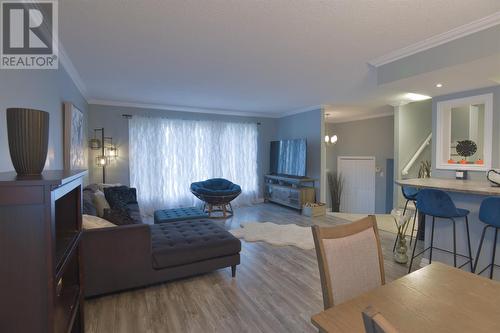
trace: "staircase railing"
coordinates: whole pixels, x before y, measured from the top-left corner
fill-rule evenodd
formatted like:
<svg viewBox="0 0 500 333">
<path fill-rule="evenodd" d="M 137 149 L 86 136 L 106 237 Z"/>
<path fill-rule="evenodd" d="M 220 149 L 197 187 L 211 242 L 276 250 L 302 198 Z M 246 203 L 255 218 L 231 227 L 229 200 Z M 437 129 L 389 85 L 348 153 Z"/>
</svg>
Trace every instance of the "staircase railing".
<svg viewBox="0 0 500 333">
<path fill-rule="evenodd" d="M 422 144 L 418 149 L 410 160 L 402 170 L 402 175 L 404 176 L 408 175 L 409 171 L 414 164 L 425 149 L 430 143 L 432 138 L 432 131 L 427 137 Z"/>
</svg>

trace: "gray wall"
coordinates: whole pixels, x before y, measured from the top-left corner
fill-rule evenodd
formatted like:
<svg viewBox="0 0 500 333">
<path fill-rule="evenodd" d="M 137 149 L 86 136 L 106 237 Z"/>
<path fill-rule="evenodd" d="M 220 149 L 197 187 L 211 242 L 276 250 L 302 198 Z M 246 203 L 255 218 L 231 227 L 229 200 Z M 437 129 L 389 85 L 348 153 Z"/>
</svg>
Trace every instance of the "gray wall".
<svg viewBox="0 0 500 333">
<path fill-rule="evenodd" d="M 495 87 L 490 87 L 441 96 L 433 98 L 432 105 L 432 123 L 433 133 L 436 133 L 437 113 L 437 103 L 441 101 L 452 99 L 461 98 L 484 94 L 493 93 L 493 124 L 492 167 L 495 168 L 499 168 L 500 164 L 500 86 L 493 86 Z M 452 170 L 439 170 L 435 169 L 435 152 L 436 146 L 434 141 L 432 147 L 433 155 L 432 153 L 433 163 L 433 177 L 440 178 L 454 178 L 456 173 Z M 468 172 L 470 179 L 484 180 L 485 172 L 475 171 L 477 172 Z"/>
<path fill-rule="evenodd" d="M 109 183 L 119 183 L 129 185 L 130 178 L 128 153 L 129 139 L 128 120 L 122 117 L 122 114 L 139 115 L 155 117 L 165 117 L 181 119 L 218 120 L 223 121 L 250 122 L 261 123 L 258 127 L 258 163 L 259 185 L 262 196 L 263 181 L 263 177 L 269 170 L 269 143 L 273 140 L 276 129 L 276 119 L 268 118 L 247 117 L 173 111 L 152 109 L 96 105 L 89 105 L 89 136 L 91 135 L 94 128 L 105 127 L 105 135 L 113 138 L 113 143 L 117 144 L 119 151 L 119 159 L 111 164 L 106 170 L 106 181 Z M 90 166 L 90 182 L 101 182 L 102 173 L 101 168 L 97 168 L 93 162 Z M 91 151 L 90 155 L 92 158 L 96 154 Z"/>
<path fill-rule="evenodd" d="M 1 70 L 0 77 L 0 171 L 9 171 L 13 170 L 8 147 L 5 109 L 11 107 L 32 108 L 50 112 L 50 121 L 49 148 L 46 169 L 63 169 L 63 102 L 70 101 L 86 114 L 88 107 L 87 103 L 62 66 L 57 70 Z"/>
<path fill-rule="evenodd" d="M 399 112 L 399 122 L 397 127 L 399 136 L 398 157 L 398 175 L 401 179 L 401 172 L 427 137 L 432 132 L 432 103 L 430 99 L 426 101 L 414 102 L 400 107 Z M 424 151 L 419 159 L 413 166 L 405 178 L 417 178 L 420 161 L 431 160 L 431 148 L 429 145 Z"/>
<path fill-rule="evenodd" d="M 386 202 L 386 161 L 394 157 L 394 116 L 388 116 L 379 118 L 369 119 L 336 124 L 328 123 L 326 126 L 326 133 L 329 135 L 337 134 L 338 138 L 338 142 L 334 145 L 327 146 L 327 170 L 332 171 L 337 171 L 337 156 L 375 156 L 376 160 L 376 165 L 381 168 L 382 173 L 376 173 L 376 184 L 375 205 L 376 213 L 385 213 Z M 328 205 L 331 206 L 329 190 L 327 192 Z"/>
<path fill-rule="evenodd" d="M 426 160 L 431 161 L 431 146 L 427 146 L 423 152 L 410 170 L 408 175 L 403 177 L 401 173 L 403 169 L 413 156 L 423 142 L 432 131 L 432 100 L 425 100 L 427 101 L 415 102 L 395 108 L 395 123 L 394 127 L 395 139 L 395 153 L 394 157 L 395 161 L 395 180 L 403 178 L 416 178 L 418 174 L 418 170 L 421 162 Z M 394 203 L 396 207 L 402 207 L 404 201 L 399 186 L 394 186 Z"/>
<path fill-rule="evenodd" d="M 274 139 L 278 140 L 285 139 L 305 138 L 307 141 L 307 176 L 318 180 L 316 183 L 316 197 L 318 201 L 320 197 L 321 159 L 321 144 L 322 136 L 321 132 L 322 126 L 322 109 L 317 109 L 280 118 L 276 122 L 276 129 Z"/>
</svg>

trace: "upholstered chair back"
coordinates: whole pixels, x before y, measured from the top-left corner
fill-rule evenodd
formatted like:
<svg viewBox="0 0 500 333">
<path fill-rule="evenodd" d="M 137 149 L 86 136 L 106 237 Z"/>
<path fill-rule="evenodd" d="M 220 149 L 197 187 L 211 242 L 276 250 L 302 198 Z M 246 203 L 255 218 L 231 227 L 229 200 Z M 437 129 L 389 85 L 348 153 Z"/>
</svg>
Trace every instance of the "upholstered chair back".
<svg viewBox="0 0 500 333">
<path fill-rule="evenodd" d="M 417 208 L 420 213 L 431 216 L 447 218 L 460 216 L 454 203 L 450 196 L 445 192 L 441 190 L 431 189 L 423 189 L 418 192 L 417 197 Z"/>
<path fill-rule="evenodd" d="M 483 222 L 498 228 L 500 228 L 500 197 L 488 197 L 482 201 L 479 214 L 479 219 Z"/>
<path fill-rule="evenodd" d="M 382 254 L 375 216 L 369 216 L 363 219 L 348 224 L 329 227 L 322 227 L 316 226 L 312 227 L 319 267 L 325 309 L 346 301 L 366 292 L 385 284 L 385 277 Z"/>
</svg>

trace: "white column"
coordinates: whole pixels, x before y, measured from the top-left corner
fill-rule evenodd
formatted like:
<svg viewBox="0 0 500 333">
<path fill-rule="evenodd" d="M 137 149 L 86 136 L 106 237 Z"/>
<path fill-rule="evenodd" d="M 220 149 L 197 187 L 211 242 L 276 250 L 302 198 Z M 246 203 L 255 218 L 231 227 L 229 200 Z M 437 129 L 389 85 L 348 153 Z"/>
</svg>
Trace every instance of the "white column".
<svg viewBox="0 0 500 333">
<path fill-rule="evenodd" d="M 324 141 L 324 138 L 326 134 L 325 125 L 325 108 L 323 104 L 321 107 L 321 131 L 320 135 L 321 149 L 320 174 L 320 201 L 326 204 L 326 190 L 327 186 L 326 175 L 326 167 L 327 163 L 326 158 L 326 145 Z"/>
</svg>

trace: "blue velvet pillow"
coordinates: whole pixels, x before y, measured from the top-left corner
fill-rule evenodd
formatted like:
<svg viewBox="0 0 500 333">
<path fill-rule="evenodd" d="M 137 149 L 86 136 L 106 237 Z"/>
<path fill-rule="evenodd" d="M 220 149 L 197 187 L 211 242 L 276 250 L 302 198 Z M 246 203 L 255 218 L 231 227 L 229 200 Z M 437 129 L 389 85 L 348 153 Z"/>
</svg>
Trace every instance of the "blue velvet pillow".
<svg viewBox="0 0 500 333">
<path fill-rule="evenodd" d="M 137 203 L 136 192 L 134 188 L 130 188 L 126 186 L 118 186 L 116 187 L 110 187 L 104 188 L 104 193 L 107 201 L 112 209 L 125 210 L 129 204 Z"/>
</svg>

